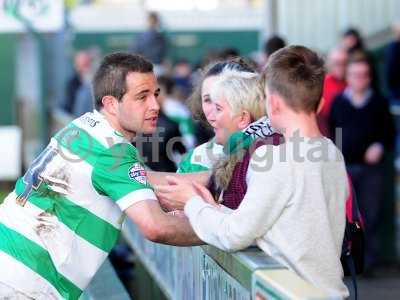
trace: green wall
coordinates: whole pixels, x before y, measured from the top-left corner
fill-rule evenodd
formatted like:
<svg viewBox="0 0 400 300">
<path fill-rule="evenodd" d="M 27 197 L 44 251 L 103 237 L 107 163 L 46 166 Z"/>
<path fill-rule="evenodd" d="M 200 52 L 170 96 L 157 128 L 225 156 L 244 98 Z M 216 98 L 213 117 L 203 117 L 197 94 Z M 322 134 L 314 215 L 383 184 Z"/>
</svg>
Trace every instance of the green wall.
<svg viewBox="0 0 400 300">
<path fill-rule="evenodd" d="M 17 35 L 13 34 L 0 34 L 0 68 L 1 66 L 0 75 L 0 101 L 1 105 L 0 114 L 0 125 L 12 125 L 16 123 L 16 116 L 15 93 L 15 55 L 17 47 Z"/>
<path fill-rule="evenodd" d="M 220 49 L 226 47 L 234 47 L 238 49 L 242 55 L 246 55 L 258 49 L 258 31 L 232 31 L 228 32 L 220 31 L 189 31 L 185 32 L 181 31 L 179 32 L 168 32 L 167 34 L 169 45 L 168 57 L 174 60 L 181 58 L 185 58 L 193 63 L 197 63 L 207 50 L 214 49 Z M 109 32 L 105 33 L 100 32 L 96 33 L 77 33 L 74 38 L 73 45 L 75 49 L 80 49 L 88 47 L 97 46 L 103 51 L 103 54 L 115 51 L 122 51 L 127 50 L 137 34 L 137 32 L 125 33 Z"/>
</svg>

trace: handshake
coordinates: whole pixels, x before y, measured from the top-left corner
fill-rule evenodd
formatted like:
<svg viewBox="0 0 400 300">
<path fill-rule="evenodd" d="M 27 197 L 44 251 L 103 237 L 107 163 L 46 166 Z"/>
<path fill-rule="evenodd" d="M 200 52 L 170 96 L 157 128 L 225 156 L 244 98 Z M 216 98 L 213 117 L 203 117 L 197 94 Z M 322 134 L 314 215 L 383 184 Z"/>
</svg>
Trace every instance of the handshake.
<svg viewBox="0 0 400 300">
<path fill-rule="evenodd" d="M 155 192 L 162 208 L 166 211 L 175 216 L 181 217 L 185 217 L 184 212 L 184 208 L 187 202 L 196 196 L 200 197 L 203 201 L 215 207 L 219 207 L 211 193 L 206 187 L 199 183 L 190 181 L 188 179 L 173 177 L 175 176 L 167 176 L 166 178 L 168 185 L 159 185 L 155 186 Z"/>
</svg>

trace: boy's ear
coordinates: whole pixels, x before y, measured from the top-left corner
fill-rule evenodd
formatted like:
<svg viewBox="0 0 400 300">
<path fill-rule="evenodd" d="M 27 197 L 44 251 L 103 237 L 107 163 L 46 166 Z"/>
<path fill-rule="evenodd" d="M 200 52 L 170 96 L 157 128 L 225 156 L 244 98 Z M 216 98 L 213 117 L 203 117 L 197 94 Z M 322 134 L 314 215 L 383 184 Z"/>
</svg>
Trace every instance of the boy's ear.
<svg viewBox="0 0 400 300">
<path fill-rule="evenodd" d="M 246 128 L 251 122 L 251 117 L 250 113 L 246 110 L 245 110 L 243 111 L 242 111 L 239 117 L 240 117 L 238 125 L 238 128 L 241 129 L 241 130 Z"/>
<path fill-rule="evenodd" d="M 322 97 L 318 105 L 316 113 L 319 114 L 321 111 L 324 105 L 325 99 Z"/>
<path fill-rule="evenodd" d="M 279 99 L 277 98 L 275 94 L 270 94 L 268 97 L 268 104 L 267 108 L 268 110 L 268 114 L 275 115 L 281 110 Z"/>
<path fill-rule="evenodd" d="M 118 100 L 115 97 L 111 96 L 104 96 L 102 99 L 103 109 L 109 114 L 114 115 L 116 114 L 117 104 Z"/>
</svg>

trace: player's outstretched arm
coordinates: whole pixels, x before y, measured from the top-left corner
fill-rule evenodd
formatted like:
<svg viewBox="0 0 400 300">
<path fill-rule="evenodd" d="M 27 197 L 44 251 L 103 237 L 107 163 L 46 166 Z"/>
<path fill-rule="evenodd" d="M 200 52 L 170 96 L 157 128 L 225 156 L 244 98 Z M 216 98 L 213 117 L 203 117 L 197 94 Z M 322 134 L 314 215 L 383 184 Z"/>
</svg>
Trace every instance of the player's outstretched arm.
<svg viewBox="0 0 400 300">
<path fill-rule="evenodd" d="M 179 217 L 165 213 L 161 208 L 158 202 L 153 200 L 144 200 L 134 204 L 125 210 L 126 215 L 136 224 L 143 235 L 148 239 L 154 242 L 171 245 L 182 246 L 191 246 L 204 244 L 204 242 L 199 239 L 193 230 L 187 218 L 185 217 Z"/>
<path fill-rule="evenodd" d="M 162 172 L 148 171 L 147 173 L 147 177 L 152 186 L 163 185 L 167 185 L 168 183 L 167 179 L 165 178 L 168 176 L 186 180 L 192 182 L 196 182 L 204 186 L 207 185 L 210 176 L 210 172 L 207 171 L 191 173 L 176 173 Z"/>
</svg>

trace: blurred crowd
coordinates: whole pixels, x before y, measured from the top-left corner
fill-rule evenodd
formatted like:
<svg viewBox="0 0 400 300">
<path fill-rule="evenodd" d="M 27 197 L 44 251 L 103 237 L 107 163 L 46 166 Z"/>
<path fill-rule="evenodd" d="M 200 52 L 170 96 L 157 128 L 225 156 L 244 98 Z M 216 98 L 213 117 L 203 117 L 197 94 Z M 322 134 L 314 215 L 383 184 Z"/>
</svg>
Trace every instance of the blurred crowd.
<svg viewBox="0 0 400 300">
<path fill-rule="evenodd" d="M 321 132 L 335 141 L 344 154 L 348 172 L 354 186 L 361 211 L 364 217 L 366 229 L 366 274 L 372 274 L 379 261 L 381 246 L 378 233 L 378 229 L 382 221 L 382 210 L 385 192 L 385 182 L 394 178 L 388 178 L 388 168 L 394 165 L 400 151 L 400 139 L 396 138 L 396 119 L 389 109 L 400 105 L 400 25 L 394 26 L 395 39 L 385 46 L 382 56 L 377 59 L 366 47 L 361 34 L 357 29 L 351 28 L 345 31 L 336 45 L 326 56 L 326 72 L 322 104 L 319 109 L 318 119 Z M 167 59 L 168 41 L 161 29 L 158 14 L 150 13 L 148 17 L 148 28 L 134 40 L 128 51 L 141 54 L 153 62 L 161 91 L 159 99 L 161 108 L 157 132 L 150 136 L 138 136 L 135 142 L 147 165 L 153 170 L 175 172 L 184 154 L 213 137 L 213 130 L 194 119 L 186 101 L 201 77 L 203 67 L 212 61 L 220 61 L 236 57 L 242 54 L 234 47 L 208 51 L 198 63 L 192 64 L 183 58 L 172 63 Z M 67 83 L 62 109 L 70 115 L 79 116 L 93 108 L 90 82 L 99 60 L 99 52 L 90 48 L 77 51 L 74 57 L 74 73 Z M 271 54 L 286 45 L 285 40 L 278 36 L 273 36 L 265 42 L 261 55 L 247 58 L 258 70 L 262 70 Z"/>
</svg>

